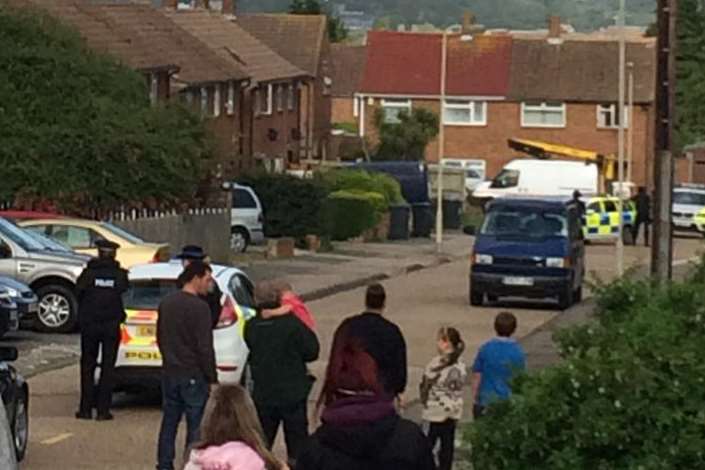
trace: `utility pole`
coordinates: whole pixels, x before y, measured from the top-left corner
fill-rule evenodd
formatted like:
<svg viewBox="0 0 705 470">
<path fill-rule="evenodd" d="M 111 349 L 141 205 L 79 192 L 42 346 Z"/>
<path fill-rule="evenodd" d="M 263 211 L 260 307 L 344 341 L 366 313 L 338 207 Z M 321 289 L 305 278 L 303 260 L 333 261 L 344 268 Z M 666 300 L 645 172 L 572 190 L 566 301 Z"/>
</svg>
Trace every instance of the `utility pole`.
<svg viewBox="0 0 705 470">
<path fill-rule="evenodd" d="M 436 230 L 436 238 L 437 252 L 442 254 L 443 232 L 443 204 L 444 174 L 443 159 L 445 143 L 444 128 L 446 89 L 447 59 L 447 31 L 444 29 L 442 39 L 442 51 L 440 77 L 440 106 L 439 129 L 438 141 L 439 145 L 438 154 L 437 193 Z"/>
<path fill-rule="evenodd" d="M 671 219 L 673 175 L 673 128 L 675 117 L 675 106 L 676 56 L 675 51 L 677 40 L 676 34 L 677 0 L 658 0 L 657 16 L 658 34 L 658 54 L 656 98 L 656 118 L 654 176 L 655 186 L 651 273 L 655 280 L 663 282 L 672 278 L 672 259 L 673 253 Z"/>
<path fill-rule="evenodd" d="M 625 109 L 625 77 L 626 57 L 625 14 L 625 0 L 620 0 L 620 5 L 617 23 L 619 30 L 619 48 L 618 101 L 618 114 L 619 118 L 618 139 L 618 172 L 619 188 L 617 192 L 619 221 L 618 237 L 616 243 L 616 257 L 617 275 L 622 276 L 624 272 L 624 244 L 623 240 L 624 224 L 624 206 L 623 201 L 624 179 L 625 145 L 625 122 L 626 118 Z"/>
<path fill-rule="evenodd" d="M 633 122 L 635 114 L 634 111 L 634 62 L 627 62 L 628 78 L 628 103 L 627 120 L 626 122 L 628 135 L 627 140 L 627 181 L 633 184 L 633 154 L 634 132 L 634 127 L 635 123 Z"/>
</svg>

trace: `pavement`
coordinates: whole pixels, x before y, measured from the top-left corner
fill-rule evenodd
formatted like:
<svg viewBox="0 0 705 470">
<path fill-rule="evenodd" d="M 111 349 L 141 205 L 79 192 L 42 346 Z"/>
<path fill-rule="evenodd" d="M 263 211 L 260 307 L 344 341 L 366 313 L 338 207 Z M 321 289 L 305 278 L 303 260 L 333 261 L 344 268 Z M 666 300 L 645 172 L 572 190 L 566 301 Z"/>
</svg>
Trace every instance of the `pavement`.
<svg viewBox="0 0 705 470">
<path fill-rule="evenodd" d="M 450 234 L 441 256 L 436 255 L 436 248 L 429 240 L 387 244 L 343 244 L 335 253 L 315 255 L 306 254 L 291 260 L 267 261 L 252 259 L 244 269 L 256 280 L 282 278 L 289 280 L 297 290 L 310 300 L 309 306 L 316 316 L 322 348 L 322 359 L 311 365 L 316 377 L 323 377 L 333 332 L 343 318 L 361 311 L 365 285 L 372 279 L 382 279 L 388 292 L 389 306 L 385 315 L 400 326 L 408 343 L 409 377 L 405 416 L 418 421 L 420 417 L 420 408 L 416 399 L 418 385 L 424 366 L 435 353 L 435 333 L 441 326 L 452 325 L 460 330 L 467 345 L 464 361 L 469 365 L 480 345 L 493 336 L 492 323 L 497 311 L 510 308 L 519 318 L 518 337 L 522 338 L 529 357 L 529 368 L 541 367 L 556 360 L 550 337 L 552 330 L 572 322 L 586 321 L 592 309 L 589 300 L 566 312 L 556 312 L 554 304 L 545 302 L 500 304 L 481 308 L 468 306 L 467 297 L 468 256 L 472 249 L 472 238 L 458 234 Z M 30 380 L 30 444 L 24 469 L 57 469 L 57 461 L 67 468 L 86 469 L 153 469 L 160 414 L 157 397 L 147 395 L 116 395 L 115 421 L 110 423 L 78 422 L 73 417 L 78 398 L 77 344 L 64 337 L 66 343 L 50 337 L 48 343 L 25 351 L 42 362 L 40 350 L 58 355 L 60 360 L 54 366 L 72 365 L 47 372 L 51 367 L 51 359 L 39 367 L 26 363 L 24 356 L 18 364 L 19 370 L 36 374 Z M 593 245 L 588 248 L 588 262 L 591 278 L 609 281 L 615 274 L 613 246 Z M 702 246 L 702 240 L 689 239 L 677 241 L 675 259 L 691 259 Z M 642 247 L 626 247 L 626 266 L 638 266 L 648 259 L 648 250 Z M 20 346 L 36 344 L 37 340 L 30 334 L 22 333 L 18 338 Z M 319 379 L 311 396 L 311 423 L 313 428 L 316 422 L 313 403 L 320 387 Z M 279 442 L 274 450 L 281 455 L 284 447 Z M 76 355 L 66 354 L 73 349 Z"/>
</svg>

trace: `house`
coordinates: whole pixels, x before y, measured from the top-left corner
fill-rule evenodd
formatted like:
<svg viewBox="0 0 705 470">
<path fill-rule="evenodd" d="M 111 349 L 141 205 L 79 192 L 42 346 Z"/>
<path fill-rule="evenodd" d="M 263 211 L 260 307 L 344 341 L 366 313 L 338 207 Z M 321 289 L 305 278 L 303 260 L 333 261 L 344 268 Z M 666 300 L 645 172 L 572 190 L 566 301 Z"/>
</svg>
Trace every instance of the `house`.
<svg viewBox="0 0 705 470">
<path fill-rule="evenodd" d="M 345 125 L 352 124 L 356 125 L 359 108 L 359 101 L 354 95 L 360 88 L 364 74 L 367 52 L 366 46 L 339 44 L 332 44 L 331 49 L 331 68 L 332 72 L 331 103 L 332 108 L 331 115 L 332 124 L 341 124 Z"/>
<path fill-rule="evenodd" d="M 237 16 L 237 23 L 253 36 L 263 42 L 279 55 L 314 78 L 304 83 L 300 93 L 302 111 L 301 128 L 301 157 L 305 159 L 326 159 L 328 154 L 328 146 L 331 124 L 331 84 L 330 43 L 327 31 L 327 18 L 322 15 L 259 14 L 245 14 Z"/>
<path fill-rule="evenodd" d="M 561 29 L 553 27 L 545 36 L 516 38 L 509 34 L 492 33 L 448 34 L 447 39 L 446 94 L 444 106 L 444 158 L 485 159 L 488 175 L 493 176 L 509 161 L 515 157 L 506 145 L 509 138 L 531 139 L 590 149 L 606 154 L 616 154 L 619 121 L 617 99 L 618 42 L 610 38 L 570 39 L 562 37 Z M 425 107 L 440 115 L 443 35 L 430 33 L 371 32 L 368 36 L 368 48 L 364 76 L 357 96 L 361 101 L 358 118 L 360 134 L 373 144 L 378 140 L 374 117 L 379 112 L 387 122 L 395 122 L 399 113 L 417 107 Z M 650 170 L 653 154 L 652 143 L 655 100 L 655 40 L 638 39 L 627 44 L 627 62 L 634 64 L 634 106 L 625 118 L 633 139 L 632 178 L 637 185 L 651 182 Z M 435 141 L 429 144 L 426 154 L 427 161 L 438 161 L 439 143 Z"/>
<path fill-rule="evenodd" d="M 302 124 L 305 115 L 301 110 L 301 94 L 312 78 L 306 72 L 284 59 L 263 43 L 249 34 L 233 19 L 219 13 L 203 9 L 183 10 L 172 10 L 166 9 L 165 13 L 172 21 L 205 44 L 223 59 L 243 68 L 250 78 L 250 82 L 238 91 L 241 120 L 239 130 L 241 135 L 246 136 L 244 148 L 240 149 L 241 154 L 256 158 L 245 161 L 245 168 L 250 168 L 256 163 L 254 159 L 286 161 L 290 165 L 298 163 L 301 147 Z"/>
</svg>

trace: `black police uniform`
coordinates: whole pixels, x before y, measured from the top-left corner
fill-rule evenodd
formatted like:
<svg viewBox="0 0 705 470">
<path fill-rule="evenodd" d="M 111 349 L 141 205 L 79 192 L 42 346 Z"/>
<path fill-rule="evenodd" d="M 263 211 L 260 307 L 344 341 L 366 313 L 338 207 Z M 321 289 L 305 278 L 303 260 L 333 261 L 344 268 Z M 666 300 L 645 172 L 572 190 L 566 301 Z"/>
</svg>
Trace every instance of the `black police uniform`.
<svg viewBox="0 0 705 470">
<path fill-rule="evenodd" d="M 97 408 L 98 418 L 109 418 L 112 392 L 114 385 L 114 372 L 120 338 L 120 324 L 126 320 L 122 297 L 129 285 L 127 271 L 121 268 L 117 261 L 107 256 L 91 259 L 77 281 L 77 291 L 79 303 L 79 314 L 81 337 L 81 397 L 78 418 L 90 418 L 93 406 Z M 96 394 L 94 378 L 99 348 L 101 352 L 100 378 Z M 101 249 L 118 249 L 116 244 L 100 240 L 96 244 Z"/>
</svg>

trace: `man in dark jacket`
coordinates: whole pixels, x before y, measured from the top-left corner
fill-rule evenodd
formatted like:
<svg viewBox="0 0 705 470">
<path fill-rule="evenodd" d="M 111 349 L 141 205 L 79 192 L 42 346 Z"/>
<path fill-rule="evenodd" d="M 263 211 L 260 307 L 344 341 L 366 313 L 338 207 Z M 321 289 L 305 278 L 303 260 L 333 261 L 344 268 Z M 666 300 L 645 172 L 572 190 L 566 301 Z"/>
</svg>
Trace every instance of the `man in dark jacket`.
<svg viewBox="0 0 705 470">
<path fill-rule="evenodd" d="M 312 381 L 307 369 L 307 363 L 314 361 L 318 358 L 320 346 L 316 336 L 305 324 L 294 315 L 284 315 L 270 316 L 268 312 L 281 306 L 279 292 L 272 283 L 264 282 L 256 286 L 255 296 L 258 307 L 258 315 L 245 325 L 245 340 L 250 352 L 249 360 L 254 386 L 253 397 L 268 446 L 272 447 L 281 422 L 283 424 L 289 462 L 291 467 L 295 468 L 295 459 L 308 436 L 307 400 L 312 387 Z"/>
<path fill-rule="evenodd" d="M 193 261 L 181 275 L 182 289 L 169 295 L 163 299 L 159 306 L 157 325 L 157 338 L 159 349 L 163 359 L 162 372 L 162 408 L 163 414 L 159 437 L 157 470 L 174 470 L 173 462 L 175 455 L 175 441 L 181 416 L 185 414 L 187 427 L 186 445 L 187 449 L 198 440 L 200 425 L 211 385 L 217 383 L 217 373 L 210 313 L 208 306 L 201 298 L 207 293 L 211 281 L 211 266 L 199 261 Z"/>
<path fill-rule="evenodd" d="M 211 313 L 212 325 L 214 328 L 218 323 L 222 309 L 222 300 L 223 294 L 215 281 L 212 281 L 207 293 L 201 297 L 208 305 Z M 205 252 L 202 247 L 195 245 L 187 245 L 182 248 L 182 251 L 176 258 L 181 260 L 183 268 L 185 268 L 194 261 L 206 262 L 208 256 Z"/>
<path fill-rule="evenodd" d="M 128 288 L 128 274 L 115 259 L 119 245 L 105 240 L 97 240 L 95 244 L 98 249 L 98 257 L 89 261 L 87 266 L 77 280 L 76 288 L 79 305 L 79 320 L 81 336 L 81 393 L 79 409 L 76 415 L 76 419 L 92 419 L 92 411 L 94 404 L 97 409 L 97 421 L 113 420 L 110 410 L 114 378 L 114 373 L 120 337 L 120 326 L 126 317 L 123 306 L 122 295 Z M 95 374 L 99 349 L 101 353 L 100 377 L 96 395 Z"/>
<path fill-rule="evenodd" d="M 651 199 L 644 186 L 639 187 L 637 195 L 633 198 L 636 206 L 636 219 L 633 228 L 633 239 L 635 244 L 637 243 L 639 232 L 642 224 L 644 228 L 644 238 L 645 246 L 649 246 L 649 237 L 651 218 Z"/>
</svg>

